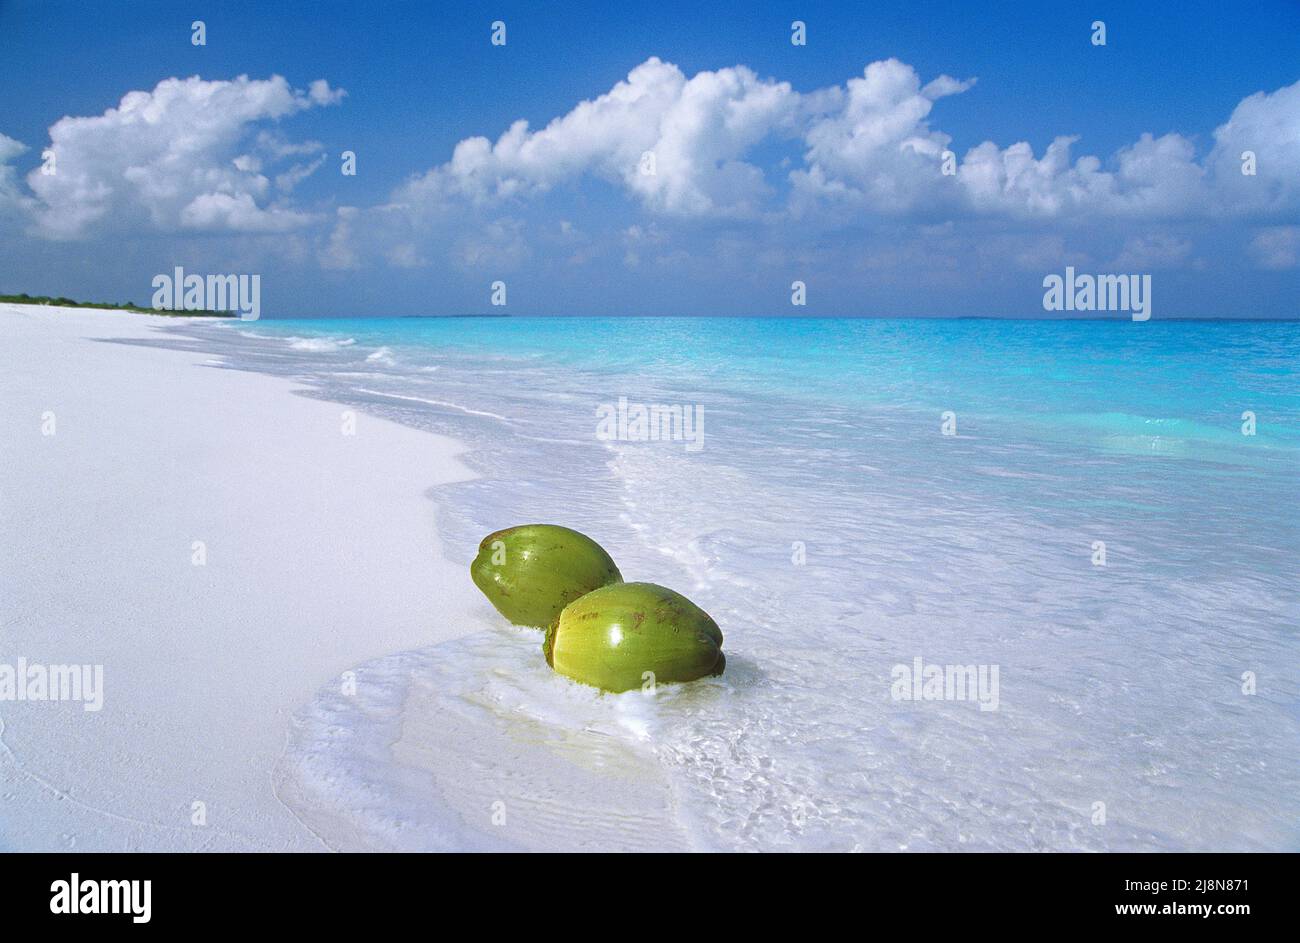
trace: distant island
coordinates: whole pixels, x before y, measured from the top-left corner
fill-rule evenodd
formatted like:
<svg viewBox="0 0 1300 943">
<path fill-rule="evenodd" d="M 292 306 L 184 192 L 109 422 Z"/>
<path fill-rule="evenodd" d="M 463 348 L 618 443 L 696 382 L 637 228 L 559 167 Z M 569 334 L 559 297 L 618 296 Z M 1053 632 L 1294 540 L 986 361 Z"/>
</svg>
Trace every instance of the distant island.
<svg viewBox="0 0 1300 943">
<path fill-rule="evenodd" d="M 230 311 L 203 310 L 162 310 L 143 307 L 130 303 L 87 302 L 70 299 L 65 297 L 33 296 L 24 293 L 15 295 L 0 294 L 0 303 L 8 303 L 82 308 L 117 309 L 168 317 L 216 317 L 229 318 L 237 316 Z"/>
</svg>

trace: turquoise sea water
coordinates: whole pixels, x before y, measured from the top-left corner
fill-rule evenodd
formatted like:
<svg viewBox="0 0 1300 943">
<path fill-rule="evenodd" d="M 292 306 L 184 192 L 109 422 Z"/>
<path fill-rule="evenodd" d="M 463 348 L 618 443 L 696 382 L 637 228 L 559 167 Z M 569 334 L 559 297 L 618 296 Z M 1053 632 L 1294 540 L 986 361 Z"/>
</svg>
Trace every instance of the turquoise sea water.
<svg viewBox="0 0 1300 943">
<path fill-rule="evenodd" d="M 667 785 L 672 825 L 627 825 L 628 842 L 712 848 L 941 849 L 1247 849 L 1300 847 L 1300 586 L 1300 323 L 1261 322 L 479 318 L 291 321 L 175 328 L 234 366 L 300 378 L 317 395 L 462 439 L 479 478 L 435 492 L 446 555 L 467 564 L 482 534 L 517 522 L 550 521 L 584 530 L 610 549 L 626 576 L 677 587 L 714 615 L 726 635 L 727 676 L 655 698 L 589 696 L 551 675 L 519 632 L 489 643 L 482 638 L 368 667 L 386 686 L 368 721 L 328 696 L 309 708 L 299 742 L 305 793 L 345 809 L 349 780 L 383 794 L 389 813 L 347 828 L 382 832 L 390 846 L 535 844 L 536 834 L 490 829 L 464 809 L 522 786 L 490 752 L 476 762 L 478 793 L 445 782 L 446 801 L 421 800 L 397 771 L 387 779 L 361 760 L 355 743 L 391 740 L 393 725 L 416 730 L 411 703 L 499 733 L 531 719 L 549 729 L 595 730 Z M 966 701 L 901 701 L 893 695 L 894 670 L 921 657 L 926 664 L 998 666 L 997 710 Z M 702 448 L 671 441 L 609 441 L 596 435 L 598 409 L 626 400 L 702 410 Z M 607 835 L 618 808 L 568 832 Z M 411 751 L 430 769 L 456 744 Z M 560 774 L 527 783 L 530 794 L 566 788 Z M 416 698 L 412 686 L 436 674 L 443 682 Z M 351 748 L 321 732 L 352 727 Z"/>
</svg>

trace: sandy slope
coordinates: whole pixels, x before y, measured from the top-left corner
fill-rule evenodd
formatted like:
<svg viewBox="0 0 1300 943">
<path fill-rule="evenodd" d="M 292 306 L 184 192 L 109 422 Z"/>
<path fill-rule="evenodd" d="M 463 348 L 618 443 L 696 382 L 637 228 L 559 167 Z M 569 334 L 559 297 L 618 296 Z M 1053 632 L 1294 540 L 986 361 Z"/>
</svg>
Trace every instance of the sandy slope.
<svg viewBox="0 0 1300 943">
<path fill-rule="evenodd" d="M 292 383 L 224 369 L 197 355 L 133 344 L 156 335 L 160 321 L 141 314 L 0 305 L 0 662 L 103 664 L 105 707 L 95 714 L 74 703 L 0 702 L 0 850 L 319 849 L 323 846 L 274 795 L 270 776 L 284 747 L 289 718 L 321 685 L 369 657 L 461 636 L 472 629 L 473 586 L 440 556 L 430 486 L 466 477 L 455 442 L 359 414 L 354 437 L 341 434 L 341 406 L 292 395 Z M 193 803 L 205 802 L 207 825 L 191 824 Z M 206 543 L 206 566 L 193 565 L 193 542 Z M 55 413 L 55 435 L 42 435 L 42 414 Z"/>
</svg>

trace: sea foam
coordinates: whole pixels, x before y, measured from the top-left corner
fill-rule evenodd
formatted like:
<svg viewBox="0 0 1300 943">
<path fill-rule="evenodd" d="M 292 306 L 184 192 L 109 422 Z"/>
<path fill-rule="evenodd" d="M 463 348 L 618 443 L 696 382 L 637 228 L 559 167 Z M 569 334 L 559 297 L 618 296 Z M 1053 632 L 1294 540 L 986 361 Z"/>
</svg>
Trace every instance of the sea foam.
<svg viewBox="0 0 1300 943">
<path fill-rule="evenodd" d="M 490 319 L 259 325 L 259 332 L 356 338 L 356 351 L 325 345 L 277 357 L 278 340 L 208 341 L 230 363 L 308 379 L 316 394 L 462 440 L 479 477 L 434 492 L 445 555 L 467 563 L 483 534 L 512 523 L 541 520 L 583 529 L 610 551 L 627 577 L 663 583 L 688 594 L 722 626 L 729 669 L 708 683 L 607 697 L 553 675 L 541 659 L 538 634 L 505 628 L 486 605 L 477 629 L 460 641 L 359 666 L 361 700 L 346 700 L 328 686 L 300 713 L 281 776 L 286 802 L 338 847 L 606 847 L 828 850 L 1251 850 L 1300 848 L 1298 685 L 1274 666 L 1296 663 L 1300 595 L 1292 575 L 1300 541 L 1292 519 L 1300 442 L 1300 325 L 822 322 Z M 687 453 L 678 443 L 599 441 L 595 409 L 619 398 L 701 405 L 711 430 L 704 450 Z M 998 666 L 998 709 L 963 701 L 891 699 L 891 671 L 920 657 L 925 665 Z M 340 373 L 365 371 L 369 352 L 384 346 L 403 364 L 359 388 Z M 1256 435 L 1242 434 L 1245 410 L 1260 417 Z M 955 415 L 955 435 L 944 435 L 943 413 Z"/>
</svg>

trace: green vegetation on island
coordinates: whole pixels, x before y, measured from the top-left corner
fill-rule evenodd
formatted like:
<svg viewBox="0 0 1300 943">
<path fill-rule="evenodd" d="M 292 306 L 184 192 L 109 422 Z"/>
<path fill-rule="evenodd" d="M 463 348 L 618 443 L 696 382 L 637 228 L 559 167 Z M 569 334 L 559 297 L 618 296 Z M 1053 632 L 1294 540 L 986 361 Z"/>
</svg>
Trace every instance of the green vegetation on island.
<svg viewBox="0 0 1300 943">
<path fill-rule="evenodd" d="M 32 296 L 24 293 L 15 295 L 0 294 L 0 303 L 6 303 L 119 310 L 162 316 L 177 317 L 237 317 L 236 312 L 209 310 L 162 310 L 139 306 L 132 303 L 84 302 L 62 297 L 42 296 Z"/>
</svg>

